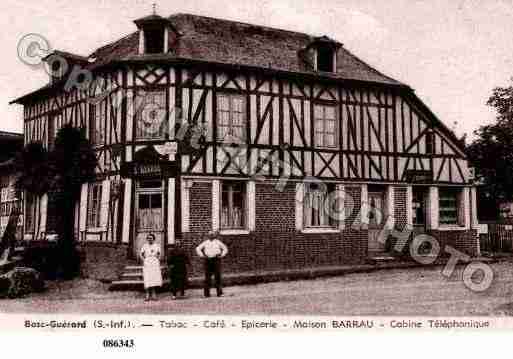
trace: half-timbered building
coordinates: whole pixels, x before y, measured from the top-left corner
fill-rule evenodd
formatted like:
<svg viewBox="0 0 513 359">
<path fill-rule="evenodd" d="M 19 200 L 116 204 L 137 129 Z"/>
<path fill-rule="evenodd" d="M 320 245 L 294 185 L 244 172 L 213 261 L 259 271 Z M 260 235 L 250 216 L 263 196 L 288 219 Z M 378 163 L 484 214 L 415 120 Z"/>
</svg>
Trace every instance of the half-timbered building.
<svg viewBox="0 0 513 359">
<path fill-rule="evenodd" d="M 15 189 L 15 183 L 17 176 L 15 164 L 15 154 L 23 149 L 23 134 L 0 131 L 0 240 L 3 236 L 8 224 L 11 213 L 18 213 L 21 208 L 21 200 Z M 15 231 L 16 239 L 22 239 L 22 233 L 23 216 L 16 216 L 17 223 Z"/>
<path fill-rule="evenodd" d="M 442 242 L 474 256 L 479 251 L 475 229 L 476 200 L 463 145 L 418 97 L 410 87 L 383 74 L 353 55 L 340 43 L 330 38 L 187 14 L 176 14 L 167 18 L 153 15 L 134 21 L 138 30 L 85 56 L 56 51 L 44 58 L 53 75 L 48 85 L 13 101 L 23 105 L 25 143 L 40 141 L 51 148 L 57 130 L 66 123 L 85 128 L 98 156 L 97 180 L 83 185 L 75 232 L 80 243 L 103 253 L 106 261 L 126 262 L 133 258 L 148 232 L 154 233 L 164 248 L 175 244 L 190 251 L 210 229 L 217 231 L 231 250 L 224 267 L 227 272 L 244 272 L 340 265 L 365 261 L 370 257 L 392 252 L 398 241 L 379 241 L 379 231 L 413 228 L 415 233 L 427 233 Z M 31 240 L 34 232 L 25 227 L 25 239 Z M 40 206 L 47 207 L 48 201 L 42 197 Z M 194 271 L 200 271 L 199 263 L 193 262 Z"/>
</svg>

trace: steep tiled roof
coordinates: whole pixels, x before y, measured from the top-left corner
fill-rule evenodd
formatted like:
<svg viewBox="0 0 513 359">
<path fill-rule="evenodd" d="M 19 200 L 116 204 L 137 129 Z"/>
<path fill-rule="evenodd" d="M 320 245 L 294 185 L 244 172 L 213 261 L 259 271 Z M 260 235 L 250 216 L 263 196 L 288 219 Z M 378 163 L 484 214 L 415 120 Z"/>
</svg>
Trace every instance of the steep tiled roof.
<svg viewBox="0 0 513 359">
<path fill-rule="evenodd" d="M 174 26 L 179 34 L 178 38 L 170 40 L 169 53 L 161 56 L 150 55 L 154 58 L 165 59 L 178 58 L 254 67 L 303 73 L 316 73 L 308 62 L 308 58 L 301 56 L 301 52 L 311 43 L 320 39 L 330 39 L 326 37 L 318 37 L 302 33 L 201 16 L 188 14 L 177 14 L 169 17 L 170 21 Z M 323 75 L 337 78 L 396 85 L 401 83 L 379 72 L 352 54 L 345 48 L 341 47 L 338 52 L 336 73 Z M 113 43 L 96 50 L 91 56 L 96 58 L 95 67 L 115 61 L 143 59 L 138 54 L 138 33 L 135 32 Z"/>
</svg>

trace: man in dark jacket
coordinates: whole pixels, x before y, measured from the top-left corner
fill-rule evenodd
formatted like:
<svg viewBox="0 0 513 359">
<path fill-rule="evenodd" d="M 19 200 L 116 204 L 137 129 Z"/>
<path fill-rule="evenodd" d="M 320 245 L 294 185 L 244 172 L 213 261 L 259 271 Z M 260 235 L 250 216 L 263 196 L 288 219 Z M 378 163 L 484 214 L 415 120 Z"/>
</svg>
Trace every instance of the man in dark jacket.
<svg viewBox="0 0 513 359">
<path fill-rule="evenodd" d="M 187 282 L 187 266 L 189 263 L 189 259 L 186 253 L 180 248 L 173 246 L 168 254 L 167 259 L 170 282 L 170 286 L 172 294 L 174 300 L 179 291 L 182 298 L 185 294 L 185 289 Z"/>
</svg>

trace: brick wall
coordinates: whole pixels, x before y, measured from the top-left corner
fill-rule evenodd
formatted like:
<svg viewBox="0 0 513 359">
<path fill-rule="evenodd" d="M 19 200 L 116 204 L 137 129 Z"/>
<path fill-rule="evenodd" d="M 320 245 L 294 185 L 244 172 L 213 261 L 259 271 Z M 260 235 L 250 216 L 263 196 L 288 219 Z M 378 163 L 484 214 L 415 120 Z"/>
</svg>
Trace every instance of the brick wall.
<svg viewBox="0 0 513 359">
<path fill-rule="evenodd" d="M 189 226 L 189 232 L 206 233 L 212 229 L 212 183 L 208 182 L 194 182 L 189 190 L 190 205 Z"/>
<path fill-rule="evenodd" d="M 468 255 L 473 256 L 477 256 L 478 252 L 478 237 L 477 230 L 446 231 L 436 230 L 431 230 L 426 233 L 432 236 L 437 240 L 440 245 L 441 250 L 441 254 L 445 254 L 445 247 L 450 246 L 455 249 Z"/>
<path fill-rule="evenodd" d="M 296 269 L 308 267 L 361 263 L 366 260 L 368 233 L 366 229 L 354 229 L 347 223 L 346 229 L 339 233 L 314 234 L 297 232 L 295 228 L 295 183 L 289 184 L 282 191 L 278 191 L 273 183 L 257 183 L 255 196 L 256 200 L 255 217 L 256 231 L 246 235 L 221 235 L 221 240 L 228 246 L 230 253 L 223 261 L 223 269 L 224 273 L 252 272 L 285 269 Z M 205 226 L 199 224 L 206 221 L 205 212 L 199 210 L 199 205 L 193 203 L 194 199 L 201 203 L 208 203 L 208 213 L 211 214 L 211 187 L 206 183 L 195 183 L 191 192 L 191 231 L 182 235 L 179 244 L 191 256 L 192 271 L 191 275 L 201 275 L 203 269 L 201 260 L 196 256 L 194 249 L 204 238 Z M 361 192 L 360 187 L 354 186 L 347 189 L 353 198 L 355 205 L 349 218 L 350 223 L 359 224 L 358 216 L 361 200 Z M 201 219 L 195 218 L 193 207 L 195 208 Z M 194 221 L 198 224 L 193 226 Z"/>
<path fill-rule="evenodd" d="M 82 258 L 81 269 L 81 276 L 87 278 L 105 281 L 110 281 L 119 279 L 119 277 L 128 261 L 127 257 L 128 249 L 128 245 L 96 242 L 85 242 L 80 244 L 79 249 Z"/>
</svg>

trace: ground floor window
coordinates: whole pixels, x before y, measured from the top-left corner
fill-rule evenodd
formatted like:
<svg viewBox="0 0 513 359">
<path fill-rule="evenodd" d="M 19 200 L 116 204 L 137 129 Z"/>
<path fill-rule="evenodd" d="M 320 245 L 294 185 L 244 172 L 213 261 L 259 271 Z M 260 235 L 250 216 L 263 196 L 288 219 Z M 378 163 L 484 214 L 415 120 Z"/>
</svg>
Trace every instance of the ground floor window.
<svg viewBox="0 0 513 359">
<path fill-rule="evenodd" d="M 34 194 L 26 193 L 25 208 L 24 218 L 25 224 L 25 231 L 29 233 L 30 233 L 34 232 L 35 216 L 35 198 Z"/>
<path fill-rule="evenodd" d="M 330 204 L 329 199 L 330 194 L 334 193 L 336 189 L 336 185 L 332 183 L 323 184 L 313 183 L 309 183 L 305 185 L 305 193 L 303 213 L 304 213 L 304 223 L 305 227 L 336 227 L 337 223 L 336 224 L 337 213 L 335 213 L 335 208 Z"/>
<path fill-rule="evenodd" d="M 238 181 L 222 181 L 221 211 L 220 222 L 222 229 L 244 229 L 246 226 L 246 205 L 247 201 L 246 182 Z"/>
<path fill-rule="evenodd" d="M 412 205 L 413 221 L 413 225 L 420 226 L 424 226 L 426 223 L 426 202 L 427 192 L 426 188 L 420 187 L 414 187 L 412 193 Z"/>
<path fill-rule="evenodd" d="M 461 202 L 462 198 L 461 193 L 461 189 L 445 188 L 439 188 L 439 221 L 441 225 L 458 225 L 462 224 L 460 219 L 461 217 Z"/>
<path fill-rule="evenodd" d="M 100 227 L 101 200 L 102 189 L 102 185 L 101 181 L 96 183 L 89 184 L 88 197 L 88 205 L 87 226 L 90 228 L 96 228 Z"/>
</svg>

